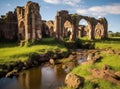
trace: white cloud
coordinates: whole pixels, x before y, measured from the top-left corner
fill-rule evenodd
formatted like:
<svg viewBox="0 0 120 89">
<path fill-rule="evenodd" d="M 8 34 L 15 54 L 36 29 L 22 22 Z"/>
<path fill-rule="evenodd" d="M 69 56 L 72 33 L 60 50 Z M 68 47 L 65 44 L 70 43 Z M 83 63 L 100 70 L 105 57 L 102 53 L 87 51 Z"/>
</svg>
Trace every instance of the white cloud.
<svg viewBox="0 0 120 89">
<path fill-rule="evenodd" d="M 75 11 L 79 14 L 87 14 L 98 15 L 96 16 L 100 15 L 103 16 L 107 14 L 120 14 L 120 3 L 118 4 L 107 5 L 101 6 L 95 6 L 85 9 L 78 9 Z"/>
<path fill-rule="evenodd" d="M 74 6 L 78 4 L 78 2 L 79 4 L 81 0 L 63 0 L 63 3 L 67 4 L 71 6 Z"/>
<path fill-rule="evenodd" d="M 79 14 L 87 14 L 88 12 L 88 10 L 86 9 L 78 9 L 75 11 Z"/>
<path fill-rule="evenodd" d="M 45 2 L 53 4 L 59 4 L 61 0 L 42 0 Z"/>
<path fill-rule="evenodd" d="M 45 2 L 52 4 L 66 4 L 72 6 L 74 6 L 78 4 L 78 2 L 79 4 L 81 0 L 42 0 Z"/>
</svg>

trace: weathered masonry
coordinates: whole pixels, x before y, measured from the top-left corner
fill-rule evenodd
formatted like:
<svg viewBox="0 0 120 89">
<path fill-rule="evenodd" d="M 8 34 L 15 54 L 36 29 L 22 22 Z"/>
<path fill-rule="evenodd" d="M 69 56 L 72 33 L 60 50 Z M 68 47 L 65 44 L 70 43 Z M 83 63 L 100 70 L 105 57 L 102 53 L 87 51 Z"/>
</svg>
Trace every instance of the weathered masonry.
<svg viewBox="0 0 120 89">
<path fill-rule="evenodd" d="M 106 19 L 104 18 L 95 19 L 94 17 L 84 16 L 76 14 L 69 14 L 68 11 L 64 10 L 61 11 L 57 12 L 57 14 L 55 18 L 54 29 L 55 34 L 56 32 L 56 37 L 59 39 L 63 39 L 63 37 L 67 34 L 68 30 L 67 32 L 68 28 L 69 28 L 71 32 L 70 36 L 70 40 L 74 40 L 78 37 L 80 36 L 81 38 L 84 34 L 84 26 L 80 25 L 79 26 L 79 22 L 83 19 L 86 20 L 88 24 L 87 28 L 88 30 L 86 34 L 88 35 L 89 39 L 96 39 L 94 38 L 98 36 L 102 38 L 107 38 L 107 34 L 108 24 Z"/>
<path fill-rule="evenodd" d="M 50 20 L 51 21 L 45 21 L 41 19 L 40 11 L 40 7 L 38 3 L 30 1 L 23 7 L 19 6 L 16 7 L 14 12 L 8 12 L 5 16 L 1 16 L 0 21 L 0 40 L 14 40 L 16 39 L 20 41 L 23 40 L 39 40 L 43 38 L 41 37 L 54 37 L 58 39 L 63 40 L 64 37 L 69 37 L 69 40 L 75 40 L 79 37 L 87 36 L 90 39 L 94 39 L 98 37 L 102 39 L 107 38 L 108 23 L 106 19 L 107 18 L 103 18 L 95 19 L 94 17 L 84 16 L 76 14 L 69 14 L 69 12 L 65 10 L 58 11 L 55 17 L 55 19 L 54 21 Z M 79 23 L 83 18 L 88 24 L 87 26 L 81 25 L 79 25 Z"/>
<path fill-rule="evenodd" d="M 36 40 L 37 39 L 41 39 L 42 35 L 41 37 L 41 23 L 42 25 L 41 21 L 41 17 L 39 13 L 39 4 L 34 2 L 28 2 L 25 7 L 17 7 L 16 9 L 18 24 L 18 36 L 20 40 L 25 40 L 23 39 L 27 40 L 32 39 Z"/>
<path fill-rule="evenodd" d="M 15 12 L 14 10 L 14 14 L 13 12 L 9 12 L 5 15 L 7 16 L 2 16 L 0 20 L 0 38 L 3 39 L 7 39 L 11 40 L 15 38 L 14 37 L 18 38 L 18 40 L 32 40 L 30 39 L 38 40 L 42 38 L 41 27 L 42 23 L 41 18 L 41 14 L 40 16 L 39 10 L 40 8 L 38 3 L 33 2 L 29 1 L 24 7 L 19 7 L 21 6 L 16 7 Z"/>
</svg>

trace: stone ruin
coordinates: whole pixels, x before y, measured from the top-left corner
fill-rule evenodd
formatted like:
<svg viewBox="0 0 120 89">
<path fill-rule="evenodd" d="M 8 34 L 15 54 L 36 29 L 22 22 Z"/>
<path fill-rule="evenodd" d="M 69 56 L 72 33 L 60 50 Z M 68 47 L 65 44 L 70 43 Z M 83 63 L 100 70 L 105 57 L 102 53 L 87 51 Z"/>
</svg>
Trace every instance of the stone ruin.
<svg viewBox="0 0 120 89">
<path fill-rule="evenodd" d="M 17 38 L 17 32 L 18 32 L 17 28 L 18 30 L 17 25 L 17 19 L 16 14 L 12 12 L 8 12 L 5 17 L 4 14 L 2 17 L 1 15 L 0 22 L 0 40 L 4 40 L 3 41 L 8 39 L 11 40 L 16 40 Z"/>
<path fill-rule="evenodd" d="M 50 20 L 51 21 L 42 21 L 42 28 L 41 26 L 42 30 L 42 37 L 54 37 L 54 21 Z"/>
<path fill-rule="evenodd" d="M 39 4 L 34 2 L 29 1 L 26 5 L 27 6 L 21 7 L 17 7 L 15 10 L 17 15 L 18 27 L 18 36 L 19 40 L 23 40 L 26 39 L 24 40 L 34 39 L 32 40 L 40 39 L 42 38 L 41 33 L 41 27 L 42 23 L 40 14 L 39 13 Z"/>
<path fill-rule="evenodd" d="M 42 38 L 43 37 L 54 37 L 58 39 L 63 40 L 64 37 L 69 37 L 69 40 L 75 40 L 79 37 L 88 36 L 90 40 L 91 39 L 94 39 L 98 37 L 99 37 L 102 39 L 104 39 L 108 37 L 107 32 L 108 28 L 108 24 L 106 18 L 102 18 L 96 19 L 94 17 L 84 16 L 76 14 L 69 14 L 69 12 L 65 10 L 58 11 L 55 17 L 55 19 L 54 21 L 50 20 L 51 21 L 45 21 L 41 19 L 41 16 L 39 12 L 40 11 L 40 7 L 38 3 L 30 1 L 23 7 L 18 6 L 16 7 L 14 12 L 8 12 L 5 16 L 1 16 L 0 21 L 0 40 L 14 40 L 16 39 L 20 41 L 23 40 L 38 40 Z M 86 20 L 88 24 L 87 26 L 81 25 L 79 25 L 79 23 L 82 19 Z"/>
<path fill-rule="evenodd" d="M 94 17 L 84 16 L 76 14 L 69 14 L 68 11 L 64 10 L 57 12 L 57 14 L 55 18 L 55 22 L 54 26 L 55 26 L 54 30 L 56 33 L 56 37 L 59 39 L 63 39 L 63 38 L 67 32 L 66 27 L 70 28 L 71 29 L 70 40 L 74 40 L 79 37 L 83 37 L 84 35 L 88 35 L 89 39 L 95 39 L 95 37 L 107 38 L 107 34 L 108 24 L 106 19 L 104 18 L 95 19 Z M 79 25 L 79 23 L 82 19 L 86 20 L 88 24 L 86 27 L 82 25 Z M 65 21 L 69 22 L 69 25 L 65 27 L 64 24 L 67 22 Z M 87 31 L 85 31 L 85 28 L 87 28 Z"/>
<path fill-rule="evenodd" d="M 3 39 L 8 39 L 10 40 L 14 38 L 15 37 L 17 37 L 19 41 L 20 40 L 29 40 L 33 39 L 34 40 L 38 40 L 42 38 L 41 26 L 42 24 L 41 15 L 39 13 L 39 8 L 40 8 L 38 3 L 33 2 L 29 1 L 24 7 L 19 7 L 21 6 L 16 7 L 15 11 L 13 12 L 15 13 L 11 12 L 7 13 L 6 16 L 2 16 L 2 18 L 0 20 L 0 38 Z"/>
</svg>

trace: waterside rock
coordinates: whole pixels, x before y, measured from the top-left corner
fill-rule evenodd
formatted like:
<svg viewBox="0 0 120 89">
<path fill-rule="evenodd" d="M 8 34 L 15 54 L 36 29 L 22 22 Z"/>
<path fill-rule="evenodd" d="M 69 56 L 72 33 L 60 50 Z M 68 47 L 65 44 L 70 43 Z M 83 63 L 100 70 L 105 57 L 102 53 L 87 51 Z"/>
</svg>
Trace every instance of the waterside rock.
<svg viewBox="0 0 120 89">
<path fill-rule="evenodd" d="M 83 78 L 77 75 L 72 73 L 68 73 L 66 76 L 65 80 L 65 84 L 66 84 L 68 88 L 72 88 L 76 89 L 80 87 L 83 83 Z"/>
</svg>

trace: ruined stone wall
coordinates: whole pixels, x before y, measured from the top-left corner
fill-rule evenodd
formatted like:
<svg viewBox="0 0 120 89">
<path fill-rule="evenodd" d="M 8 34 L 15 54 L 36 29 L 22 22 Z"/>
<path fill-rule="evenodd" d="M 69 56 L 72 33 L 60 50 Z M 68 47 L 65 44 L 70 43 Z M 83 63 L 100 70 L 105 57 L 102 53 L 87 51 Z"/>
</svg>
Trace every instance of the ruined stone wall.
<svg viewBox="0 0 120 89">
<path fill-rule="evenodd" d="M 13 40 L 11 39 L 19 38 L 19 40 L 38 40 L 42 38 L 41 27 L 42 24 L 41 19 L 41 15 L 39 14 L 40 8 L 39 4 L 31 1 L 29 1 L 25 6 L 21 7 L 20 6 L 16 7 L 14 13 L 12 12 L 7 13 L 6 16 L 2 16 L 0 19 L 0 39 L 4 39 L 2 38 L 6 39 Z"/>
<path fill-rule="evenodd" d="M 21 6 L 16 7 L 16 8 L 14 12 L 15 13 L 11 12 L 7 13 L 6 16 L 1 17 L 0 20 L 0 39 L 11 39 L 9 40 L 16 39 L 18 36 L 19 40 L 38 40 L 42 38 L 42 34 L 46 34 L 46 35 L 55 37 L 61 40 L 63 40 L 63 37 L 67 35 L 67 29 L 70 28 L 71 30 L 70 38 L 68 39 L 72 40 L 76 40 L 78 38 L 76 37 L 81 37 L 85 35 L 85 31 L 84 29 L 87 27 L 79 27 L 79 23 L 82 19 L 86 20 L 88 24 L 87 29 L 88 29 L 86 34 L 89 38 L 90 39 L 94 39 L 98 36 L 102 38 L 107 38 L 108 23 L 106 19 L 104 18 L 95 19 L 94 17 L 78 15 L 79 14 L 69 14 L 69 12 L 65 10 L 58 11 L 55 17 L 55 20 L 53 21 L 45 21 L 45 22 L 41 20 L 41 16 L 39 12 L 40 11 L 40 7 L 38 3 L 30 1 L 28 1 L 26 5 L 21 7 Z M 83 30 L 81 30 L 82 28 Z"/>
<path fill-rule="evenodd" d="M 9 11 L 6 15 L 1 17 L 0 20 L 0 40 L 4 40 L 2 41 L 9 40 L 16 40 L 17 38 L 17 20 L 16 13 L 10 12 Z"/>
<path fill-rule="evenodd" d="M 53 32 L 54 28 L 54 23 L 51 19 L 50 21 L 48 21 L 45 23 L 48 28 L 48 34 L 50 37 L 54 36 L 54 30 Z M 43 30 L 44 30 L 44 29 L 43 28 Z"/>
<path fill-rule="evenodd" d="M 18 32 L 19 40 L 33 40 L 31 39 L 35 40 L 38 40 L 42 38 L 41 25 L 42 25 L 41 16 L 39 13 L 40 9 L 39 4 L 31 1 L 30 1 L 23 7 L 17 7 L 16 10 L 18 22 Z"/>
<path fill-rule="evenodd" d="M 93 17 L 88 16 L 84 16 L 76 14 L 69 14 L 68 11 L 63 10 L 56 13 L 58 14 L 55 16 L 55 21 L 54 28 L 55 26 L 54 30 L 56 34 L 56 38 L 60 39 L 62 40 L 64 36 L 64 26 L 65 28 L 64 24 L 67 20 L 71 23 L 71 27 L 72 29 L 70 37 L 70 40 L 75 40 L 78 39 L 76 38 L 80 36 L 84 36 L 84 34 L 85 30 L 83 28 L 79 28 L 79 22 L 83 19 L 87 21 L 88 25 L 86 28 L 87 28 L 86 35 L 87 35 L 89 39 L 95 39 L 97 35 L 98 37 L 98 35 L 102 38 L 107 38 L 107 34 L 108 26 L 107 20 L 104 18 L 96 19 Z M 83 31 L 81 30 L 80 32 L 80 29 L 83 29 Z M 101 30 L 98 30 L 99 29 Z"/>
<path fill-rule="evenodd" d="M 42 23 L 42 36 L 45 37 L 54 37 L 54 22 L 52 20 L 48 21 L 43 20 Z"/>
<path fill-rule="evenodd" d="M 88 36 L 87 35 L 87 30 L 85 25 L 79 25 L 78 30 L 78 37 Z"/>
</svg>

